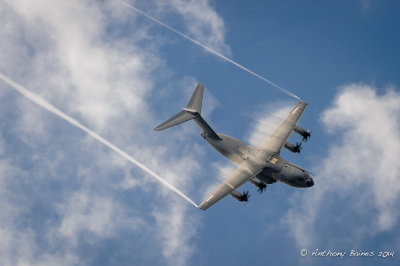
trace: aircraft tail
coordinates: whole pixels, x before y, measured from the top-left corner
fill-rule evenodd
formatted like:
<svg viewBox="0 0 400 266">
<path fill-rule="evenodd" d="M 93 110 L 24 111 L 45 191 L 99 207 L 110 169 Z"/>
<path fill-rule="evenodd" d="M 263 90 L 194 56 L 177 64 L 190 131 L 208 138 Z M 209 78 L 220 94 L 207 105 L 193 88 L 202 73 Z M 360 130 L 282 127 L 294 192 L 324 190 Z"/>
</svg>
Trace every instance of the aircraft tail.
<svg viewBox="0 0 400 266">
<path fill-rule="evenodd" d="M 153 130 L 160 131 L 168 128 L 190 120 L 199 116 L 201 112 L 203 95 L 204 88 L 203 83 L 199 82 L 189 102 L 185 108 L 182 108 L 183 110 L 171 118 L 166 121 L 155 128 Z"/>
<path fill-rule="evenodd" d="M 196 112 L 200 114 L 201 113 L 202 103 L 204 88 L 203 84 L 200 82 L 199 82 L 189 102 L 184 110 L 189 111 Z"/>
</svg>

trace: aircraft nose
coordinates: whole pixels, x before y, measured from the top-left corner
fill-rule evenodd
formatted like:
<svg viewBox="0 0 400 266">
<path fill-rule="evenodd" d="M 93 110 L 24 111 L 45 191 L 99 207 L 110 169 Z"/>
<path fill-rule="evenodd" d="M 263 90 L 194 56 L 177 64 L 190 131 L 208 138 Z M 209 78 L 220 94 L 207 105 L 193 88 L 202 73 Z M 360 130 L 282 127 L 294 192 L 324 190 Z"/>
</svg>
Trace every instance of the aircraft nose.
<svg viewBox="0 0 400 266">
<path fill-rule="evenodd" d="M 307 183 L 308 187 L 312 187 L 314 184 L 314 182 L 312 178 L 309 178 L 309 180 L 307 180 Z"/>
</svg>

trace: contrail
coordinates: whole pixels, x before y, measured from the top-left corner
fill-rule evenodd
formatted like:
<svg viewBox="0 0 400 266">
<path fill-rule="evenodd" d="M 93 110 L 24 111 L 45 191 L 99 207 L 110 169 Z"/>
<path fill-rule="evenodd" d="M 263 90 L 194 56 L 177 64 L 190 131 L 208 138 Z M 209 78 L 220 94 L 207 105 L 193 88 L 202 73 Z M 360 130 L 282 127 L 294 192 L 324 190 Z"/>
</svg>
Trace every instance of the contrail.
<svg viewBox="0 0 400 266">
<path fill-rule="evenodd" d="M 155 178 L 159 181 L 164 185 L 195 206 L 198 207 L 196 203 L 183 193 L 175 187 L 167 182 L 158 175 L 123 151 L 99 135 L 83 125 L 54 106 L 41 98 L 35 94 L 14 81 L 9 78 L 0 72 L 0 78 L 6 83 L 25 97 L 38 105 L 48 111 L 54 114 L 63 119 L 72 125 L 82 130 L 93 137 L 97 140 L 103 144 L 116 152 L 126 159 L 134 164 Z"/>
<path fill-rule="evenodd" d="M 144 16 L 162 26 L 168 29 L 184 38 L 199 46 L 203 48 L 209 52 L 219 57 L 241 69 L 247 72 L 264 81 L 285 93 L 301 101 L 299 97 L 293 93 L 283 88 L 271 81 L 265 78 L 251 70 L 245 67 L 233 60 L 225 56 L 209 47 L 205 45 L 185 34 L 179 31 L 165 23 L 153 17 L 141 10 L 126 2 L 122 0 L 115 0 L 117 1 L 134 11 Z"/>
</svg>

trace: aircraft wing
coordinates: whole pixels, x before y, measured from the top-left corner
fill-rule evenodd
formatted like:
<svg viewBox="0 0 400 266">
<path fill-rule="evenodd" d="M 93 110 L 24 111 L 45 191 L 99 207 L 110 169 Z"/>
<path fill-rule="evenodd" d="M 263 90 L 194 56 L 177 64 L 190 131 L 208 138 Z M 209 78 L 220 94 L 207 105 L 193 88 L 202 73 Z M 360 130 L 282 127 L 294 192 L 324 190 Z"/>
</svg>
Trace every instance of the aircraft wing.
<svg viewBox="0 0 400 266">
<path fill-rule="evenodd" d="M 308 104 L 304 102 L 300 101 L 289 113 L 285 119 L 281 123 L 261 144 L 260 147 L 273 153 L 279 153 L 284 146 L 294 128 L 295 128 L 298 121 L 302 115 Z"/>
<path fill-rule="evenodd" d="M 223 181 L 223 183 L 218 186 L 199 206 L 200 209 L 205 210 L 207 209 L 219 201 L 245 183 L 250 179 L 259 173 L 254 173 L 250 170 L 244 165 L 239 165 L 231 174 L 230 176 Z"/>
</svg>

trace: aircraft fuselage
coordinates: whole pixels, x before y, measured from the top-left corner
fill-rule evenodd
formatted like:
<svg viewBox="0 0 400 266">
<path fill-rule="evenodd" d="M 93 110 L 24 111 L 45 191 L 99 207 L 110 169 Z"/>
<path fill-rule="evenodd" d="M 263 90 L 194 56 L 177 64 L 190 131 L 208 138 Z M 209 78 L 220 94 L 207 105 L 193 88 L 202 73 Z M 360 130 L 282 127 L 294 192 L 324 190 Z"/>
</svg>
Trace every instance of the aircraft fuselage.
<svg viewBox="0 0 400 266">
<path fill-rule="evenodd" d="M 249 170 L 253 175 L 266 184 L 270 184 L 278 181 L 287 185 L 298 188 L 304 188 L 313 186 L 314 184 L 313 180 L 305 170 L 287 161 L 278 154 L 274 154 L 267 150 L 262 149 L 258 147 L 248 145 L 233 137 L 220 133 L 216 133 L 219 139 L 208 137 L 203 131 L 199 133 L 212 147 L 222 155 L 236 164 L 241 165 Z M 268 158 L 266 161 L 260 160 L 260 158 Z"/>
</svg>

